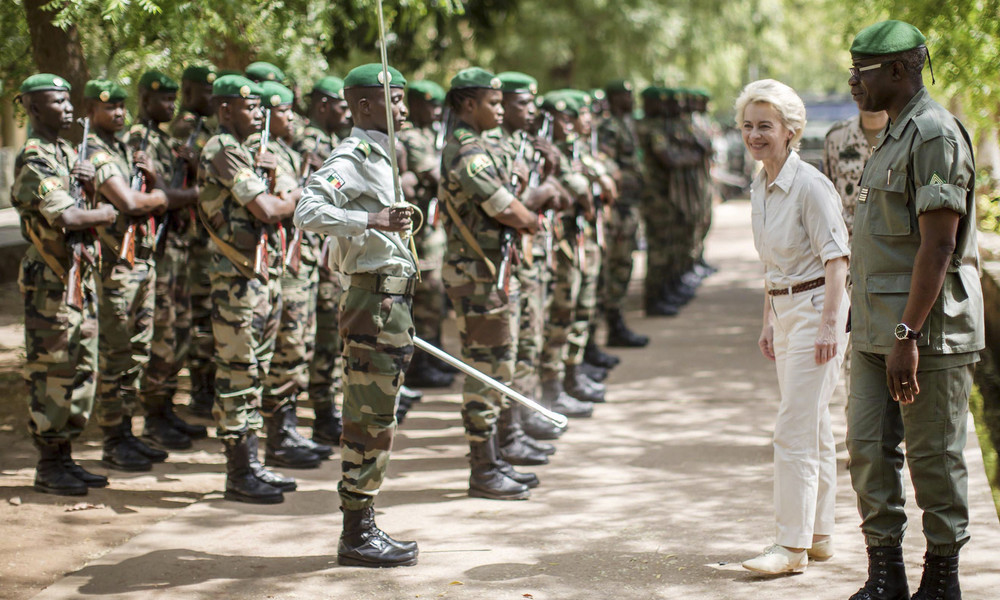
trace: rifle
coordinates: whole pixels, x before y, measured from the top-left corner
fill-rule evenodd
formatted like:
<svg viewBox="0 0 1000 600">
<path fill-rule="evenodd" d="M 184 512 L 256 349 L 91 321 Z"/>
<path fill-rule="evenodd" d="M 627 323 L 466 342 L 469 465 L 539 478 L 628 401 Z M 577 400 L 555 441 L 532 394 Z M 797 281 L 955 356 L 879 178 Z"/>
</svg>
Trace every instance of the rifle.
<svg viewBox="0 0 1000 600">
<path fill-rule="evenodd" d="M 545 236 L 545 247 L 546 259 L 550 268 L 554 268 L 554 256 L 553 256 L 554 244 L 555 209 L 550 209 L 545 211 L 543 220 Z M 542 125 L 538 132 L 538 137 L 546 140 L 552 142 L 552 115 L 545 111 L 543 119 Z M 529 188 L 538 186 L 540 181 L 540 174 L 539 169 L 541 165 L 542 157 L 539 156 L 537 160 L 531 165 L 528 184 Z"/>
<path fill-rule="evenodd" d="M 586 226 L 586 220 L 582 208 L 578 205 L 575 211 L 575 224 L 577 244 L 577 256 L 580 269 L 583 270 L 585 263 L 584 234 Z M 572 144 L 572 159 L 574 163 L 580 159 L 579 138 L 575 138 Z"/>
<path fill-rule="evenodd" d="M 294 234 L 289 244 L 285 257 L 285 268 L 295 276 L 298 276 L 301 265 L 301 247 L 303 236 L 301 228 L 295 228 Z M 310 163 L 311 153 L 307 152 L 302 157 L 302 171 L 299 185 L 304 186 L 311 173 L 311 168 Z"/>
<path fill-rule="evenodd" d="M 170 189 L 183 189 L 188 187 L 188 165 L 184 159 L 177 157 L 173 165 L 173 172 L 170 184 Z M 170 211 L 163 214 L 157 227 L 154 244 L 156 256 L 161 257 L 165 251 L 166 245 L 166 237 L 170 222 Z M 192 132 L 184 143 L 186 147 L 193 148 L 202 129 L 204 117 L 199 116 Z"/>
<path fill-rule="evenodd" d="M 518 234 L 512 227 L 500 224 L 500 245 L 501 259 L 497 271 L 497 280 L 496 285 L 498 293 L 504 302 L 509 302 L 509 292 L 511 272 L 512 267 L 518 264 L 520 260 L 517 248 Z M 512 173 L 511 179 L 507 186 L 510 193 L 516 196 L 516 191 L 519 184 L 519 179 L 516 170 Z M 522 160 L 525 152 L 526 136 L 523 136 L 514 160 L 514 164 Z"/>
<path fill-rule="evenodd" d="M 119 253 L 119 260 L 127 262 L 130 267 L 134 267 L 135 259 L 135 239 L 136 225 L 133 220 L 129 224 L 123 237 L 121 247 Z M 144 175 L 137 165 L 133 165 L 133 169 L 130 180 L 130 188 L 135 191 L 145 191 L 146 185 L 146 180 Z M 147 151 L 149 138 L 151 130 L 151 122 L 147 122 L 145 133 L 139 147 L 139 151 L 143 152 Z"/>
<path fill-rule="evenodd" d="M 83 231 L 75 231 L 68 237 L 71 249 L 71 259 L 66 281 L 65 301 L 67 305 L 78 310 L 83 310 L 82 269 L 82 261 L 86 253 L 84 246 Z M 80 181 L 74 177 L 70 184 L 70 193 L 74 200 L 77 208 L 86 209 L 88 204 L 86 194 Z M 86 160 L 88 151 L 89 124 L 89 118 L 85 117 L 80 120 L 83 130 L 83 137 L 78 150 L 78 160 Z"/>
<path fill-rule="evenodd" d="M 601 196 L 601 187 L 596 181 L 591 184 L 591 192 L 594 199 L 595 213 L 595 219 L 596 241 L 601 248 L 605 248 L 605 227 L 603 210 L 604 208 Z M 596 127 L 592 127 L 590 134 L 590 147 L 592 159 L 597 160 L 598 150 L 598 140 Z"/>
<path fill-rule="evenodd" d="M 268 227 L 265 225 L 262 229 L 259 239 L 255 248 L 254 271 L 257 276 L 265 283 L 269 282 L 268 259 L 268 251 L 267 247 L 268 237 Z M 267 151 L 267 146 L 269 142 L 269 134 L 271 115 L 270 109 L 265 109 L 265 121 L 260 140 L 258 155 Z M 269 193 L 273 191 L 274 181 L 265 168 L 258 167 L 255 172 L 265 183 Z"/>
</svg>

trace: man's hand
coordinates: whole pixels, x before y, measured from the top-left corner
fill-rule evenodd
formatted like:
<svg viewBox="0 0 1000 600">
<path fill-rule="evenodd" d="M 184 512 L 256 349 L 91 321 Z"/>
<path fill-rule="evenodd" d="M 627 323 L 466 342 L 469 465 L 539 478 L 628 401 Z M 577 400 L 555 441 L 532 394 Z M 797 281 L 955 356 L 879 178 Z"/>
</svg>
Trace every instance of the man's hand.
<svg viewBox="0 0 1000 600">
<path fill-rule="evenodd" d="M 151 159 L 144 151 L 136 151 L 133 156 L 133 160 L 136 166 L 142 173 L 146 181 L 146 189 L 152 189 L 156 184 L 158 180 L 158 176 Z"/>
<path fill-rule="evenodd" d="M 101 203 L 94 209 L 102 220 L 97 226 L 110 226 L 114 224 L 117 218 L 117 212 L 111 204 L 105 203 Z"/>
<path fill-rule="evenodd" d="M 912 404 L 920 390 L 917 378 L 917 372 L 919 356 L 915 340 L 902 340 L 896 342 L 886 361 L 887 383 L 892 398 L 904 405 Z"/>
<path fill-rule="evenodd" d="M 71 176 L 75 177 L 84 187 L 89 193 L 93 193 L 94 189 L 93 184 L 94 178 L 96 174 L 96 170 L 92 163 L 88 161 L 78 161 L 71 170 Z"/>
<path fill-rule="evenodd" d="M 390 232 L 397 232 L 409 230 L 412 225 L 412 218 L 413 208 L 409 206 L 387 207 L 377 213 L 368 213 L 368 228 L 373 229 Z"/>
<path fill-rule="evenodd" d="M 257 154 L 255 157 L 255 166 L 271 172 L 275 171 L 277 164 L 277 159 L 273 154 L 265 151 Z"/>
</svg>

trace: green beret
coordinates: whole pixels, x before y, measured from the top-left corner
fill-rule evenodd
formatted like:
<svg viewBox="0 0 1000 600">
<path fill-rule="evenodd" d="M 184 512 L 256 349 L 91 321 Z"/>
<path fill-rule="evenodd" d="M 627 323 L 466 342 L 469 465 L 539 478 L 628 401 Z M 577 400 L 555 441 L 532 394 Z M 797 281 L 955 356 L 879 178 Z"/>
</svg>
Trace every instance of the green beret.
<svg viewBox="0 0 1000 600">
<path fill-rule="evenodd" d="M 266 81 L 258 84 L 261 91 L 261 95 L 263 103 L 266 108 L 274 108 L 283 105 L 287 105 L 292 103 L 294 99 L 293 91 L 278 82 Z"/>
<path fill-rule="evenodd" d="M 502 86 L 501 80 L 490 72 L 479 67 L 469 67 L 458 72 L 452 79 L 450 83 L 451 89 L 491 89 L 500 90 Z"/>
<path fill-rule="evenodd" d="M 215 67 L 210 65 L 198 66 L 191 65 L 185 68 L 182 74 L 182 80 L 206 84 L 213 84 L 218 76 Z"/>
<path fill-rule="evenodd" d="M 537 80 L 529 75 L 520 72 L 512 71 L 508 71 L 497 74 L 497 78 L 501 81 L 502 91 L 506 93 L 525 93 L 538 94 Z"/>
<path fill-rule="evenodd" d="M 225 75 L 217 78 L 213 83 L 212 94 L 215 97 L 243 97 L 241 98 L 261 97 L 263 93 L 260 85 L 241 75 Z"/>
<path fill-rule="evenodd" d="M 624 93 L 630 93 L 634 90 L 632 84 L 626 80 L 612 80 L 606 84 L 604 89 L 607 94 Z"/>
<path fill-rule="evenodd" d="M 280 68 L 268 62 L 259 61 L 250 64 L 246 67 L 245 76 L 250 79 L 257 82 L 270 81 L 274 81 L 281 82 L 285 80 L 285 74 Z"/>
<path fill-rule="evenodd" d="M 356 87 L 379 87 L 383 86 L 383 76 L 382 65 L 379 63 L 370 63 L 356 67 L 350 71 L 344 79 L 344 89 Z M 389 87 L 402 88 L 406 86 L 406 80 L 401 73 L 395 68 L 389 65 L 388 69 L 389 77 Z"/>
<path fill-rule="evenodd" d="M 149 70 L 140 77 L 138 84 L 139 88 L 142 89 L 157 92 L 176 92 L 179 88 L 178 84 L 171 78 L 159 71 L 155 70 Z"/>
<path fill-rule="evenodd" d="M 855 38 L 850 49 L 851 54 L 878 56 L 904 52 L 925 45 L 926 38 L 915 26 L 901 21 L 893 20 L 887 20 L 872 25 L 862 30 Z"/>
<path fill-rule="evenodd" d="M 640 95 L 643 99 L 648 100 L 652 100 L 659 99 L 663 96 L 661 87 L 654 85 L 649 85 L 641 91 Z"/>
<path fill-rule="evenodd" d="M 70 83 L 61 77 L 56 75 L 45 73 L 40 73 L 31 76 L 24 80 L 19 89 L 21 94 L 43 91 L 70 91 L 71 87 Z"/>
<path fill-rule="evenodd" d="M 580 107 L 578 98 L 570 94 L 566 94 L 566 90 L 559 90 L 545 94 L 542 104 L 542 108 L 552 112 L 559 112 L 569 114 L 574 117 L 579 116 Z"/>
<path fill-rule="evenodd" d="M 87 82 L 84 89 L 84 97 L 88 99 L 97 100 L 108 103 L 122 102 L 127 98 L 127 94 L 126 90 L 113 81 L 95 79 Z"/>
<path fill-rule="evenodd" d="M 335 76 L 326 76 L 317 81 L 312 88 L 312 93 L 316 93 L 319 92 L 335 98 L 343 98 L 344 80 Z"/>
<path fill-rule="evenodd" d="M 589 93 L 581 90 L 573 89 L 567 88 L 569 89 L 558 90 L 558 92 L 566 97 L 571 98 L 575 103 L 577 112 L 585 108 L 589 109 L 593 99 Z"/>
<path fill-rule="evenodd" d="M 692 95 L 701 98 L 706 99 L 706 100 L 711 98 L 710 93 L 706 90 L 702 88 L 696 88 L 691 91 Z"/>
<path fill-rule="evenodd" d="M 410 98 L 417 96 L 425 101 L 439 104 L 444 102 L 445 96 L 445 90 L 438 84 L 429 80 L 417 80 L 409 83 L 407 90 L 407 97 Z"/>
</svg>

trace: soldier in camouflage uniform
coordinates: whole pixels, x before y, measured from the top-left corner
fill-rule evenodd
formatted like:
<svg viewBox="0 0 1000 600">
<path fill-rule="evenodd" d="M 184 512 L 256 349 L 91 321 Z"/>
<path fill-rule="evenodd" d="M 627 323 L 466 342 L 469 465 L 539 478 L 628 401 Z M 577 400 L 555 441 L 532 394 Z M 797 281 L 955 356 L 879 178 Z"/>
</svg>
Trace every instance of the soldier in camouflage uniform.
<svg viewBox="0 0 1000 600">
<path fill-rule="evenodd" d="M 139 122 L 131 127 L 124 141 L 133 153 L 144 151 L 157 171 L 157 186 L 167 194 L 169 210 L 158 218 L 156 230 L 159 244 L 155 248 L 155 305 L 150 359 L 142 383 L 143 403 L 147 411 L 143 436 L 169 449 L 190 448 L 192 439 L 206 438 L 208 432 L 204 426 L 187 424 L 173 412 L 173 402 L 178 386 L 178 374 L 184 363 L 190 344 L 191 317 L 190 290 L 188 275 L 189 241 L 194 223 L 193 203 L 197 200 L 197 187 L 185 187 L 185 181 L 195 181 L 186 161 L 175 156 L 169 136 L 160 128 L 160 124 L 168 122 L 174 117 L 177 83 L 159 71 L 146 71 L 139 80 Z"/>
<path fill-rule="evenodd" d="M 506 157 L 495 145 L 484 140 L 481 134 L 500 126 L 503 118 L 501 82 L 488 71 L 475 67 L 461 70 L 452 80 L 447 100 L 456 124 L 446 140 L 442 161 L 442 179 L 438 194 L 445 207 L 448 242 L 443 275 L 447 293 L 455 307 L 464 360 L 473 367 L 508 385 L 513 380 L 517 346 L 518 323 L 514 319 L 519 300 L 517 277 L 499 281 L 504 266 L 502 240 L 505 227 L 533 234 L 537 228 L 537 217 L 517 199 Z M 497 391 L 468 376 L 463 387 L 463 422 L 471 450 L 470 496 L 505 500 L 524 499 L 530 496 L 528 484 L 538 485 L 535 475 L 518 473 L 499 456 L 496 433 L 497 419 L 505 400 Z M 515 264 L 519 246 L 516 233 L 509 248 L 508 270 Z M 523 187 L 527 171 L 521 173 L 519 187 Z M 506 293 L 498 289 L 509 286 Z"/>
<path fill-rule="evenodd" d="M 338 548 L 338 564 L 371 567 L 415 565 L 418 554 L 417 543 L 395 541 L 375 525 L 373 505 L 385 476 L 396 425 L 395 410 L 404 373 L 413 351 L 412 297 L 417 275 L 417 264 L 399 232 L 410 229 L 412 208 L 393 205 L 403 197 L 394 180 L 387 113 L 390 109 L 394 128 L 401 126 L 407 115 L 403 91 L 406 79 L 393 67 L 384 74 L 377 63 L 354 68 L 345 79 L 345 91 L 356 125 L 350 136 L 340 143 L 321 169 L 311 176 L 295 214 L 295 226 L 332 237 L 331 266 L 344 277 L 347 288 L 341 301 L 341 335 L 345 345 L 344 426 L 341 443 L 343 473 L 339 488 L 344 525 Z M 386 107 L 382 80 L 391 87 L 390 106 Z"/>
<path fill-rule="evenodd" d="M 293 213 L 296 199 L 274 196 L 258 172 L 273 171 L 277 164 L 274 156 L 266 152 L 253 155 L 245 144 L 247 138 L 262 127 L 261 91 L 258 85 L 239 75 L 217 77 L 212 88 L 220 125 L 219 134 L 211 138 L 201 152 L 198 176 L 199 189 L 198 215 L 212 241 L 212 263 L 210 269 L 213 329 L 216 369 L 214 414 L 227 457 L 226 499 L 254 503 L 282 503 L 283 491 L 292 488 L 285 479 L 261 467 L 257 461 L 257 431 L 263 426 L 260 411 L 263 384 L 269 372 L 281 309 L 280 287 L 283 253 L 278 224 Z"/>
<path fill-rule="evenodd" d="M 702 256 L 704 236 L 707 232 L 706 219 L 710 223 L 711 208 L 709 170 L 712 151 L 711 140 L 707 133 L 699 130 L 694 121 L 694 114 L 698 95 L 693 90 L 681 89 L 677 92 L 676 143 L 692 155 L 692 161 L 680 168 L 683 190 L 680 195 L 679 207 L 684 217 L 683 221 L 684 243 L 680 255 L 681 283 L 693 289 L 697 288 L 707 274 L 700 266 Z"/>
<path fill-rule="evenodd" d="M 58 134 L 72 125 L 73 108 L 69 98 L 70 84 L 59 76 L 36 73 L 21 83 L 19 99 L 28 115 L 31 133 L 15 160 L 15 180 L 11 192 L 12 202 L 20 217 L 22 235 L 30 245 L 21 261 L 18 283 L 24 297 L 26 361 L 23 374 L 28 390 L 29 431 L 40 456 L 33 485 L 36 491 L 61 495 L 86 495 L 88 487 L 105 487 L 108 479 L 85 471 L 71 459 L 71 442 L 83 431 L 93 406 L 98 364 L 98 329 L 96 285 L 97 244 L 89 229 L 114 223 L 115 211 L 107 204 L 93 209 L 73 198 L 74 189 L 84 195 L 74 179 L 90 184 L 95 172 L 89 163 L 79 162 L 76 150 Z M 67 304 L 67 286 L 74 286 L 74 279 L 69 277 L 73 263 L 73 243 L 81 244 L 80 275 L 81 306 Z"/>
<path fill-rule="evenodd" d="M 707 113 L 710 96 L 708 92 L 702 89 L 691 90 L 691 121 L 697 145 L 705 151 L 704 158 L 699 165 L 699 181 L 700 217 L 696 225 L 695 249 L 692 254 L 695 260 L 694 271 L 698 277 L 704 278 L 716 272 L 716 269 L 705 262 L 704 255 L 705 240 L 711 227 L 713 212 L 713 202 L 717 192 L 712 177 L 711 170 L 714 154 L 712 143 L 717 128 L 712 123 Z"/>
<path fill-rule="evenodd" d="M 266 464 L 295 468 L 317 468 L 321 460 L 332 455 L 332 448 L 303 438 L 297 431 L 296 407 L 298 394 L 308 388 L 309 366 L 312 356 L 316 331 L 315 312 L 318 283 L 318 269 L 319 235 L 304 231 L 295 236 L 291 216 L 281 222 L 288 245 L 283 273 L 280 279 L 281 311 L 273 358 L 265 380 L 261 412 L 267 425 Z M 267 81 L 261 83 L 263 105 L 270 113 L 270 135 L 266 151 L 275 157 L 278 166 L 272 176 L 274 193 L 283 198 L 297 200 L 301 196 L 303 167 L 301 156 L 289 146 L 294 118 L 292 91 L 279 83 Z M 246 146 L 256 155 L 261 149 L 262 133 L 256 133 L 247 138 Z"/>
<path fill-rule="evenodd" d="M 313 440 L 324 444 L 339 445 L 342 427 L 340 411 L 334 400 L 340 387 L 343 370 L 342 345 L 339 333 L 339 303 L 342 291 L 339 279 L 328 263 L 332 239 L 323 235 L 318 260 L 318 290 L 316 312 L 316 333 L 313 357 L 309 367 L 309 398 L 315 414 Z M 309 123 L 303 130 L 293 146 L 307 165 L 307 172 L 312 172 L 321 167 L 337 143 L 336 132 L 340 130 L 351 114 L 343 94 L 343 79 L 328 75 L 316 82 L 310 94 Z"/>
<path fill-rule="evenodd" d="M 153 325 L 155 274 L 153 251 L 155 228 L 153 213 L 161 213 L 167 207 L 167 197 L 161 189 L 155 189 L 157 175 L 147 154 L 138 152 L 134 158 L 131 150 L 115 136 L 124 126 L 126 91 L 115 83 L 104 80 L 90 80 L 86 85 L 83 96 L 87 99 L 91 128 L 88 143 L 88 158 L 96 170 L 94 184 L 102 200 L 111 204 L 120 212 L 113 226 L 98 229 L 102 257 L 99 320 L 101 334 L 99 340 L 100 374 L 97 397 L 96 418 L 104 434 L 102 461 L 110 468 L 127 471 L 148 471 L 153 463 L 166 460 L 167 452 L 149 447 L 132 435 L 132 420 L 142 409 L 140 394 L 142 377 L 149 360 Z"/>
<path fill-rule="evenodd" d="M 194 228 L 189 235 L 188 283 L 190 287 L 191 322 L 190 343 L 186 362 L 191 382 L 191 412 L 200 416 L 210 417 L 214 400 L 215 365 L 213 360 L 214 344 L 211 321 L 211 285 L 208 274 L 212 255 L 209 245 L 209 236 L 196 218 Z M 192 141 L 195 147 L 192 151 L 184 150 L 181 156 L 187 161 L 190 171 L 196 173 L 201 149 L 218 130 L 218 123 L 211 106 L 212 86 L 218 75 L 214 67 L 192 65 L 183 70 L 181 85 L 181 107 L 167 129 L 178 150 Z M 195 180 L 189 179 L 188 184 L 194 184 Z"/>
<path fill-rule="evenodd" d="M 888 116 L 885 111 L 873 112 L 859 110 L 859 115 L 839 122 L 832 126 L 825 138 L 823 168 L 824 173 L 833 183 L 843 202 L 843 216 L 848 229 L 849 239 L 853 234 L 854 214 L 860 189 L 857 185 L 872 150 L 879 143 L 877 138 L 888 122 Z"/>
<path fill-rule="evenodd" d="M 445 91 L 432 81 L 414 81 L 409 84 L 407 91 L 407 102 L 410 113 L 409 121 L 399 133 L 398 139 L 406 151 L 408 169 L 416 178 L 413 197 L 406 199 L 418 206 L 424 216 L 425 221 L 419 231 L 415 234 L 421 274 L 413 302 L 413 316 L 416 335 L 437 347 L 441 347 L 441 329 L 445 311 L 445 292 L 441 274 L 446 242 L 446 237 L 441 220 L 441 208 L 438 203 L 437 193 L 440 176 L 440 150 L 437 146 L 438 132 L 435 126 L 440 124 Z M 452 383 L 453 375 L 440 370 L 434 359 L 425 353 L 416 353 L 407 371 L 407 385 L 419 387 L 447 387 Z"/>
</svg>

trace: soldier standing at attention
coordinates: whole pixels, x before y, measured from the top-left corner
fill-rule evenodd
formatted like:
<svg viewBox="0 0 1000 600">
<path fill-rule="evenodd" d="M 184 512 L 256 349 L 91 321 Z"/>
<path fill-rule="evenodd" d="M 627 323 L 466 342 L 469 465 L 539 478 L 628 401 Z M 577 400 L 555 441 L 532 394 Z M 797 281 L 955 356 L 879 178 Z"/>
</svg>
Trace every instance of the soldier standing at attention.
<svg viewBox="0 0 1000 600">
<path fill-rule="evenodd" d="M 860 110 L 858 116 L 843 120 L 833 125 L 826 135 L 824 146 L 823 172 L 833 182 L 842 200 L 844 218 L 847 225 L 849 236 L 853 235 L 853 222 L 859 191 L 858 183 L 865 165 L 872 151 L 879 144 L 878 136 L 885 128 L 888 122 L 888 114 L 884 111 L 873 112 Z"/>
<path fill-rule="evenodd" d="M 191 320 L 190 345 L 186 362 L 191 384 L 191 403 L 188 409 L 194 414 L 205 417 L 211 417 L 214 397 L 215 364 L 213 359 L 214 347 L 211 320 L 212 307 L 211 296 L 211 285 L 208 274 L 212 253 L 209 247 L 209 236 L 197 218 L 189 235 L 188 279 L 190 287 Z M 187 161 L 190 172 L 197 173 L 200 152 L 210 138 L 216 134 L 219 125 L 211 105 L 212 87 L 217 75 L 214 66 L 191 65 L 183 70 L 181 85 L 181 107 L 167 129 L 177 149 L 185 147 L 194 134 L 194 149 L 184 151 L 179 155 Z M 195 179 L 189 179 L 189 184 L 195 184 Z"/>
<path fill-rule="evenodd" d="M 191 440 L 208 437 L 205 426 L 187 424 L 174 413 L 174 399 L 178 385 L 178 374 L 184 363 L 190 345 L 191 313 L 188 269 L 190 236 L 194 225 L 193 205 L 197 198 L 197 186 L 184 187 L 186 181 L 194 182 L 194 172 L 189 172 L 189 162 L 175 157 L 169 136 L 160 128 L 160 124 L 170 122 L 174 115 L 178 84 L 161 72 L 153 70 L 143 74 L 139 81 L 139 120 L 128 132 L 124 142 L 134 154 L 143 149 L 157 171 L 157 186 L 165 191 L 168 198 L 168 211 L 158 219 L 156 231 L 160 237 L 154 250 L 156 276 L 152 342 L 149 366 L 145 369 L 142 384 L 143 403 L 147 410 L 143 436 L 168 449 L 182 449 L 191 447 Z"/>
<path fill-rule="evenodd" d="M 201 154 L 198 176 L 200 191 L 198 206 L 199 218 L 214 243 L 210 273 L 213 308 L 212 316 L 216 369 L 214 413 L 227 458 L 225 498 L 236 501 L 267 504 L 283 502 L 281 477 L 262 469 L 257 461 L 257 432 L 262 426 L 261 407 L 262 387 L 270 367 L 281 309 L 280 284 L 283 257 L 282 244 L 275 226 L 294 212 L 295 198 L 272 195 L 258 171 L 275 171 L 275 157 L 267 151 L 253 155 L 245 143 L 249 136 L 263 127 L 260 86 L 237 74 L 218 77 L 213 84 L 213 101 L 218 109 L 219 133 L 208 141 Z"/>
<path fill-rule="evenodd" d="M 411 228 L 411 207 L 392 206 L 402 190 L 395 190 L 391 162 L 382 65 L 369 63 L 352 69 L 344 80 L 345 92 L 356 127 L 309 181 L 294 215 L 295 226 L 332 237 L 331 265 L 344 279 L 346 289 L 341 300 L 341 336 L 345 343 L 344 428 L 341 438 L 342 476 L 339 488 L 344 524 L 338 548 L 338 564 L 373 567 L 416 565 L 418 550 L 416 542 L 398 542 L 376 527 L 373 505 L 386 474 L 396 423 L 395 410 L 405 370 L 413 352 L 412 299 L 418 267 L 400 233 Z M 401 127 L 407 116 L 403 90 L 406 82 L 399 70 L 388 68 L 393 128 Z"/>
<path fill-rule="evenodd" d="M 96 417 L 104 435 L 103 462 L 110 468 L 126 471 L 148 471 L 153 463 L 166 460 L 167 452 L 149 447 L 132 435 L 132 418 L 143 409 L 140 401 L 141 381 L 149 360 L 153 329 L 155 274 L 153 251 L 155 228 L 153 213 L 161 214 L 167 206 L 167 195 L 160 189 L 155 189 L 157 175 L 147 153 L 133 153 L 116 135 L 124 126 L 126 91 L 115 83 L 104 80 L 87 81 L 84 92 L 91 128 L 88 144 L 89 159 L 96 169 L 94 184 L 102 199 L 118 209 L 118 217 L 112 226 L 98 229 L 102 257 L 99 318 L 100 330 L 99 348 L 100 376 L 98 387 Z M 136 176 L 146 179 L 144 185 L 136 186 Z M 144 193 L 139 187 L 151 190 Z"/>
<path fill-rule="evenodd" d="M 88 487 L 105 487 L 108 478 L 85 471 L 72 460 L 71 443 L 83 431 L 93 406 L 98 366 L 98 310 L 95 273 L 99 254 L 92 228 L 113 224 L 116 211 L 105 203 L 93 209 L 73 196 L 75 188 L 82 198 L 86 193 L 73 180 L 89 186 L 95 174 L 91 164 L 78 158 L 76 150 L 58 134 L 74 123 L 69 82 L 56 75 L 40 74 L 29 76 L 20 87 L 19 99 L 27 114 L 31 132 L 15 161 L 15 181 L 11 191 L 12 202 L 20 217 L 22 234 L 30 244 L 20 264 L 18 283 L 25 300 L 25 358 L 24 377 L 28 390 L 29 431 L 39 455 L 34 483 L 35 491 L 60 495 L 86 495 Z M 75 273 L 79 273 L 79 304 L 71 300 L 76 284 Z M 74 269 L 74 244 L 80 244 L 79 270 Z"/>
<path fill-rule="evenodd" d="M 984 346 L 983 296 L 980 283 L 975 208 L 975 168 L 970 137 L 960 122 L 932 99 L 923 84 L 922 70 L 928 54 L 924 36 L 912 24 L 885 20 L 861 31 L 852 42 L 851 91 L 861 110 L 887 112 L 890 122 L 861 176 L 852 247 L 852 381 L 848 409 L 848 447 L 852 482 L 856 494 L 869 556 L 869 579 L 852 600 L 909 598 L 901 545 L 907 519 L 904 510 L 902 441 L 918 506 L 923 510 L 922 528 L 926 541 L 923 574 L 914 600 L 960 600 L 958 553 L 968 541 L 967 469 L 963 453 L 974 367 Z"/>
</svg>

